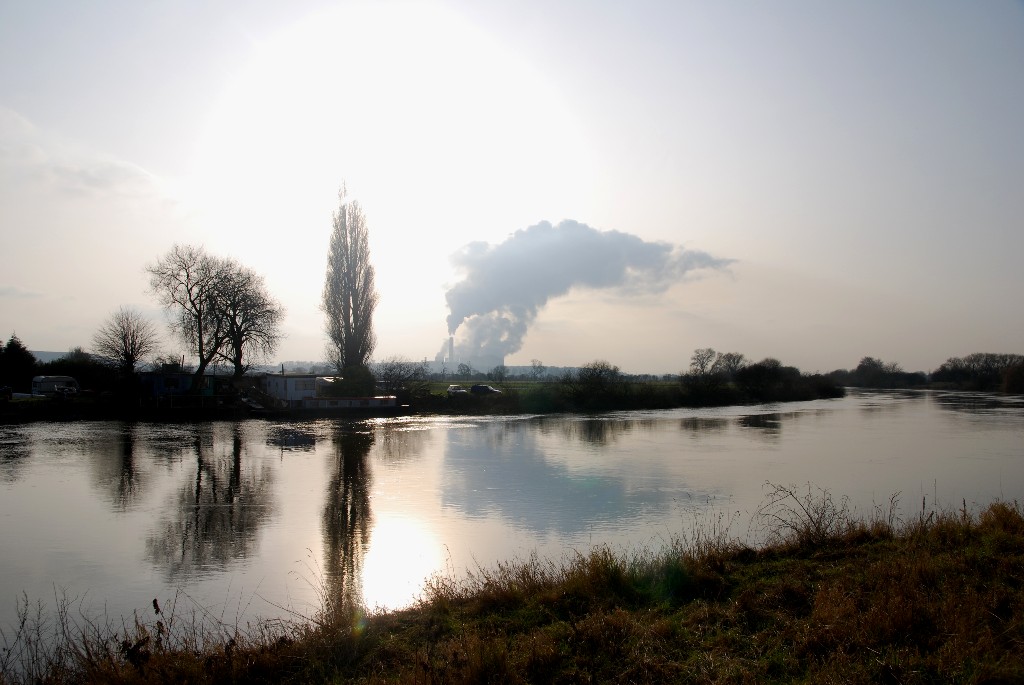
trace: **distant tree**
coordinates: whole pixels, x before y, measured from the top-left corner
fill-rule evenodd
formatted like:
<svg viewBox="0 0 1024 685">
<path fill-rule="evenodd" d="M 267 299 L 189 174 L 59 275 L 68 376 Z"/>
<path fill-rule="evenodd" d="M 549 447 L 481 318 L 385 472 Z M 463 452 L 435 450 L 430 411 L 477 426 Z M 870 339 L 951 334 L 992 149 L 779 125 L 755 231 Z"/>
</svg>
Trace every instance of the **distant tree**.
<svg viewBox="0 0 1024 685">
<path fill-rule="evenodd" d="M 65 362 L 74 364 L 93 363 L 97 361 L 94 356 L 86 351 L 80 346 L 74 346 L 66 354 L 59 358 L 61 360 Z"/>
<path fill-rule="evenodd" d="M 198 392 L 207 366 L 217 357 L 228 336 L 228 325 L 219 305 L 219 290 L 227 278 L 226 263 L 208 254 L 201 247 L 175 245 L 168 253 L 146 268 L 150 276 L 150 288 L 171 315 L 171 329 L 182 341 L 198 361 L 191 386 Z"/>
<path fill-rule="evenodd" d="M 1004 371 L 1009 367 L 1024 363 L 1024 356 L 1017 354 L 995 353 L 974 353 L 961 358 L 950 358 L 931 374 L 932 382 L 951 384 L 964 389 L 977 390 L 996 390 L 1002 385 Z"/>
<path fill-rule="evenodd" d="M 694 352 L 691 358 L 689 369 L 691 375 L 702 377 L 711 373 L 714 362 L 717 356 L 716 350 L 710 348 L 697 348 Z"/>
<path fill-rule="evenodd" d="M 340 373 L 351 367 L 366 366 L 374 349 L 376 340 L 373 325 L 373 316 L 379 297 L 375 287 L 375 271 L 370 261 L 368 231 L 365 218 L 358 202 L 348 197 L 346 188 L 343 183 L 338 194 L 339 208 L 333 213 L 333 228 L 330 239 L 326 279 L 322 299 L 322 309 L 326 316 L 326 330 L 329 340 L 327 355 Z"/>
<path fill-rule="evenodd" d="M 468 380 L 475 372 L 471 365 L 467 363 L 459 363 L 456 370 L 457 375 L 463 378 Z"/>
<path fill-rule="evenodd" d="M 31 380 L 35 373 L 37 362 L 35 357 L 20 340 L 17 335 L 13 333 L 0 353 L 0 385 L 8 385 L 16 392 L 28 392 L 31 388 Z"/>
<path fill-rule="evenodd" d="M 488 372 L 488 379 L 498 383 L 504 382 L 508 376 L 508 368 L 504 365 L 497 365 Z"/>
<path fill-rule="evenodd" d="M 545 374 L 546 368 L 539 359 L 531 359 L 531 378 L 535 381 L 539 380 L 539 378 Z"/>
<path fill-rule="evenodd" d="M 272 298 L 267 291 L 262 277 L 249 268 L 228 260 L 223 265 L 224 278 L 218 288 L 217 303 L 225 321 L 226 331 L 224 344 L 216 355 L 233 365 L 233 374 L 236 379 L 242 376 L 250 367 L 254 360 L 268 358 L 274 351 L 281 337 L 280 326 L 284 313 L 282 305 Z"/>
<path fill-rule="evenodd" d="M 192 371 L 184 364 L 184 355 L 176 354 L 166 354 L 156 356 L 148 365 L 153 370 L 167 372 L 180 373 L 184 372 L 188 373 Z"/>
<path fill-rule="evenodd" d="M 878 359 L 868 356 L 862 358 L 852 373 L 857 385 L 867 387 L 880 387 L 882 384 L 882 379 L 885 373 L 885 363 Z"/>
<path fill-rule="evenodd" d="M 695 392 L 705 395 L 710 392 L 714 392 L 720 389 L 724 381 L 734 376 L 736 370 L 743 367 L 743 355 L 738 353 L 720 353 L 711 348 L 697 348 L 692 355 L 688 373 L 681 374 L 681 381 L 684 386 L 689 388 L 691 392 Z"/>
<path fill-rule="evenodd" d="M 718 353 L 712 367 L 713 371 L 721 373 L 730 379 L 734 377 L 736 373 L 746 365 L 746 361 L 743 354 L 735 352 Z"/>
<path fill-rule="evenodd" d="M 829 375 L 833 381 L 860 387 L 883 388 L 910 387 L 923 384 L 925 380 L 923 374 L 908 373 L 904 371 L 900 364 L 896 362 L 885 362 L 876 358 L 866 356 L 860 360 L 857 367 L 845 375 L 833 373 Z"/>
<path fill-rule="evenodd" d="M 1003 369 L 1001 391 L 1007 393 L 1020 394 L 1024 394 L 1024 362 L 1019 362 L 1008 366 Z"/>
<path fill-rule="evenodd" d="M 75 377 L 81 388 L 96 391 L 116 390 L 118 383 L 118 371 L 116 366 L 112 366 L 108 361 L 88 353 L 82 347 L 73 347 L 68 353 L 51 361 L 37 365 L 36 369 L 37 375 L 63 375 Z"/>
<path fill-rule="evenodd" d="M 415 362 L 399 356 L 392 356 L 373 365 L 372 370 L 376 379 L 377 385 L 383 392 L 395 395 L 404 400 L 425 396 L 429 393 L 428 371 L 426 362 Z"/>
<path fill-rule="evenodd" d="M 147 356 L 156 351 L 159 340 L 155 325 L 135 309 L 122 306 L 109 317 L 96 332 L 93 338 L 93 348 L 97 355 L 112 365 L 118 367 L 123 375 L 128 376 L 134 375 L 137 365 Z"/>
<path fill-rule="evenodd" d="M 737 384 L 751 397 L 761 400 L 769 400 L 777 397 L 791 367 L 784 367 L 778 359 L 772 358 L 766 358 L 758 362 L 747 366 L 737 372 L 736 377 Z M 800 372 L 793 369 L 798 377 Z"/>
<path fill-rule="evenodd" d="M 580 367 L 579 372 L 579 380 L 585 384 L 604 387 L 622 380 L 622 375 L 619 367 L 610 363 L 605 360 L 595 360 Z"/>
<path fill-rule="evenodd" d="M 576 403 L 581 406 L 597 407 L 619 393 L 623 388 L 623 376 L 618 366 L 612 364 L 605 360 L 599 359 L 585 364 L 574 372 L 566 372 L 561 379 L 562 386 L 567 395 Z"/>
</svg>

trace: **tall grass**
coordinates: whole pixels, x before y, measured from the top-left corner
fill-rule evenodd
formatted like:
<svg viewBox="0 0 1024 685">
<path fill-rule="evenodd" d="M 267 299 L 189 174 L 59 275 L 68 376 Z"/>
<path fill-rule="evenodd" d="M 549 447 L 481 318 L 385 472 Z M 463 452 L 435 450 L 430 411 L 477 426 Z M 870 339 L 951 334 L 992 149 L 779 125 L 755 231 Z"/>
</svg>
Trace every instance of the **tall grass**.
<svg viewBox="0 0 1024 685">
<path fill-rule="evenodd" d="M 728 517 L 702 525 L 655 551 L 622 552 L 603 547 L 555 561 L 534 556 L 456 575 L 435 575 L 417 606 L 404 611 L 367 615 L 354 601 L 324 596 L 322 611 L 308 619 L 250 625 L 245 630 L 192 614 L 193 626 L 183 631 L 177 616 L 154 613 L 116 629 L 78 624 L 67 610 L 52 624 L 26 610 L 23 633 L 4 637 L 3 682 L 408 682 L 412 683 L 659 682 L 742 683 L 761 682 L 1022 682 L 1024 675 L 1024 516 L 1018 503 L 995 502 L 981 512 L 932 510 L 902 522 L 895 497 L 864 519 L 853 515 L 846 500 L 819 489 L 770 484 L 756 524 L 765 543 L 752 548 L 732 535 Z M 56 647 L 45 645 L 52 632 L 61 639 Z"/>
</svg>

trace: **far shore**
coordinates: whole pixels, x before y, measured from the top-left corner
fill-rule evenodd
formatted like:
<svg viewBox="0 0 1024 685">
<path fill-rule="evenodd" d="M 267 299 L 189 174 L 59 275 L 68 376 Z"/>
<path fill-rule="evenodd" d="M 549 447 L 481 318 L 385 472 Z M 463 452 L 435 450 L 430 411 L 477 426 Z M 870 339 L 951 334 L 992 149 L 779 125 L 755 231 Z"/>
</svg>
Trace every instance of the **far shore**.
<svg viewBox="0 0 1024 685">
<path fill-rule="evenodd" d="M 484 396 L 447 394 L 442 383 L 412 397 L 400 395 L 396 407 L 364 410 L 355 409 L 319 410 L 263 407 L 246 401 L 240 395 L 206 396 L 179 396 L 172 400 L 128 399 L 85 393 L 76 396 L 51 398 L 23 396 L 0 400 L 0 423 L 18 423 L 35 421 L 117 420 L 167 422 L 190 422 L 255 418 L 271 418 L 277 420 L 308 420 L 314 418 L 356 419 L 371 416 L 390 416 L 406 414 L 514 415 L 519 414 L 589 413 L 595 412 L 741 405 L 843 397 L 846 389 L 814 376 L 800 377 L 789 383 L 770 388 L 743 389 L 731 384 L 712 387 L 687 387 L 678 383 L 626 382 L 588 387 L 568 387 L 558 383 L 528 383 L 504 384 L 502 392 Z"/>
</svg>

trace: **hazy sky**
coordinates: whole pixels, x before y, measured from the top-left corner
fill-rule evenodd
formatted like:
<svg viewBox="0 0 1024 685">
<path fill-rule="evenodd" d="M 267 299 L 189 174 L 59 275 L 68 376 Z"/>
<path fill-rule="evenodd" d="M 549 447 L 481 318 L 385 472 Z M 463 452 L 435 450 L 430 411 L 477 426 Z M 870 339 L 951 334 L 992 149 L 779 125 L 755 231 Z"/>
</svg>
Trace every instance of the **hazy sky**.
<svg viewBox="0 0 1024 685">
<path fill-rule="evenodd" d="M 678 372 L 697 346 L 779 359 L 808 371 L 852 367 L 867 354 L 917 370 L 933 370 L 947 358 L 977 351 L 1024 352 L 1024 5 L 1018 2 L 596 2 L 588 1 L 288 2 L 0 1 L 0 338 L 15 332 L 30 349 L 59 351 L 89 345 L 95 329 L 120 305 L 133 305 L 164 324 L 143 269 L 176 242 L 195 243 L 257 269 L 288 311 L 278 360 L 320 360 L 325 342 L 319 304 L 336 193 L 342 179 L 365 208 L 379 291 L 377 357 L 433 358 L 448 335 L 448 291 L 472 315 L 468 280 L 502 291 L 490 320 L 527 313 L 526 331 L 507 364 L 575 365 L 603 357 L 629 372 Z M 620 239 L 643 258 L 610 277 L 608 248 Z M 516 310 L 524 287 L 559 281 Z M 168 337 L 165 352 L 184 351 Z"/>
</svg>

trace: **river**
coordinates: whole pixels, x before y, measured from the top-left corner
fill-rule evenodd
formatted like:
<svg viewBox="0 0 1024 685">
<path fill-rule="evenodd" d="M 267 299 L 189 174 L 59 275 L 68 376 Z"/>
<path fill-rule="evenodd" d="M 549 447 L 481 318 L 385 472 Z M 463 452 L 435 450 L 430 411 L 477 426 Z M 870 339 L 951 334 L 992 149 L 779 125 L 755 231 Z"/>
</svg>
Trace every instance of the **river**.
<svg viewBox="0 0 1024 685">
<path fill-rule="evenodd" d="M 978 510 L 994 500 L 1024 500 L 1024 400 L 967 392 L 853 392 L 841 399 L 774 405 L 541 417 L 411 417 L 358 421 L 275 422 L 260 420 L 180 425 L 108 422 L 44 423 L 0 426 L 0 625 L 11 629 L 19 601 L 42 604 L 45 612 L 65 601 L 80 621 L 115 623 L 151 611 L 152 601 L 228 625 L 242 625 L 255 618 L 299 618 L 314 615 L 325 594 L 359 596 L 369 609 L 399 608 L 416 601 L 430 575 L 465 576 L 466 571 L 536 554 L 556 561 L 601 544 L 626 552 L 656 549 L 703 532 L 721 532 L 756 545 L 763 531 L 755 514 L 765 499 L 767 483 L 791 485 L 819 496 L 823 489 L 867 517 L 897 494 L 901 519 L 937 509 Z"/>
</svg>

